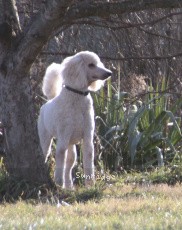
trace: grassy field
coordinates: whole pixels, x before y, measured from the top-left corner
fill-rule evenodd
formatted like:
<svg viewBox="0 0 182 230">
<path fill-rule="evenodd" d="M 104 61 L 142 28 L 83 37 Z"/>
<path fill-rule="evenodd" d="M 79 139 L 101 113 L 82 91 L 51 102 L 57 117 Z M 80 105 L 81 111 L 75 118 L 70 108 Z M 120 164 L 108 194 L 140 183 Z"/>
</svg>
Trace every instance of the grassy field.
<svg viewBox="0 0 182 230">
<path fill-rule="evenodd" d="M 54 204 L 39 202 L 35 203 L 30 201 L 19 201 L 15 203 L 5 203 L 0 205 L 0 229 L 82 229 L 160 229 L 182 229 L 182 186 L 180 185 L 170 186 L 162 184 L 158 185 L 143 185 L 141 186 L 133 184 L 128 185 L 120 183 L 114 183 L 116 184 L 108 185 L 105 187 L 101 198 L 92 199 L 84 203 L 75 202 L 69 205 L 68 203 L 58 204 L 60 203 Z"/>
</svg>

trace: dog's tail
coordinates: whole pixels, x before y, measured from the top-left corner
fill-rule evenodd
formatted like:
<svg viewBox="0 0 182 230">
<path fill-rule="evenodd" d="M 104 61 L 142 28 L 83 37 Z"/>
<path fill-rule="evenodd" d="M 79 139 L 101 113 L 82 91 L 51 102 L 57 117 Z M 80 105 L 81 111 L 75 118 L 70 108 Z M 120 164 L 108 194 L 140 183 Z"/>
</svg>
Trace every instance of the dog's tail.
<svg viewBox="0 0 182 230">
<path fill-rule="evenodd" d="M 43 83 L 42 90 L 44 94 L 48 99 L 49 100 L 57 96 L 60 92 L 62 87 L 61 70 L 61 65 L 56 63 L 52 63 L 47 69 L 43 79 Z"/>
</svg>

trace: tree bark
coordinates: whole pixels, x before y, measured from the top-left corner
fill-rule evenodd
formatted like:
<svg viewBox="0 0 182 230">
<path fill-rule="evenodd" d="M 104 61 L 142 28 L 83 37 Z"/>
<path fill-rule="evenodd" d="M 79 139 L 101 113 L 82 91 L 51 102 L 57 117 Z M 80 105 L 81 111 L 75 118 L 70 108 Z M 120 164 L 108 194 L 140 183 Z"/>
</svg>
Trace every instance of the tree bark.
<svg viewBox="0 0 182 230">
<path fill-rule="evenodd" d="M 39 146 L 39 139 L 37 134 L 35 109 L 30 84 L 30 79 L 28 78 L 22 77 L 20 82 L 19 80 L 19 76 L 13 75 L 12 74 L 4 76 L 1 71 L 0 76 L 1 107 L 2 111 L 2 122 L 4 126 L 4 130 L 6 147 L 6 166 L 9 174 L 21 179 L 24 179 L 32 182 L 45 183 L 47 184 L 51 181 L 49 176 L 47 167 L 43 160 L 43 156 L 41 153 Z"/>
<path fill-rule="evenodd" d="M 50 184 L 51 181 L 46 164 L 44 162 L 39 145 L 39 141 L 37 133 L 36 122 L 35 105 L 33 102 L 29 74 L 25 71 L 15 71 L 13 67 L 13 57 L 15 57 L 14 47 L 15 41 L 21 30 L 18 24 L 19 21 L 17 17 L 16 7 L 11 5 L 6 6 L 9 2 L 13 3 L 15 2 L 7 0 L 9 1 L 1 1 L 2 11 L 6 14 L 4 18 L 1 16 L 0 27 L 0 99 L 0 118 L 4 127 L 4 134 L 6 153 L 5 161 L 7 170 L 8 170 L 9 174 L 20 179 L 43 184 Z M 26 75 L 21 76 L 22 72 Z"/>
</svg>

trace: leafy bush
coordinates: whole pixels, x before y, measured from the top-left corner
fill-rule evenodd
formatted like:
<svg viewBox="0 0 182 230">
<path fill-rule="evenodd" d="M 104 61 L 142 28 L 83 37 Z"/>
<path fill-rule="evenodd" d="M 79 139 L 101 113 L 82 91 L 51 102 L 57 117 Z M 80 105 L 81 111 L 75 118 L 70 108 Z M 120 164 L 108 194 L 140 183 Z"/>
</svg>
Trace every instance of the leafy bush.
<svg viewBox="0 0 182 230">
<path fill-rule="evenodd" d="M 175 116 L 182 103 L 182 98 L 178 99 L 173 106 L 171 99 L 171 94 L 166 92 L 168 87 L 165 78 L 162 82 L 157 84 L 156 89 L 149 85 L 149 91 L 145 93 L 142 101 L 136 98 L 131 100 L 128 93 L 124 92 L 121 92 L 108 81 L 107 85 L 107 89 L 102 89 L 99 94 L 94 94 L 94 100 L 96 112 L 96 130 L 101 141 L 103 147 L 100 155 L 100 159 L 105 169 L 114 170 L 120 170 L 121 166 L 125 168 L 132 168 L 136 167 L 142 169 L 154 165 L 162 166 L 171 162 L 175 162 L 176 163 L 181 161 L 182 137 L 180 128 L 181 118 Z"/>
</svg>

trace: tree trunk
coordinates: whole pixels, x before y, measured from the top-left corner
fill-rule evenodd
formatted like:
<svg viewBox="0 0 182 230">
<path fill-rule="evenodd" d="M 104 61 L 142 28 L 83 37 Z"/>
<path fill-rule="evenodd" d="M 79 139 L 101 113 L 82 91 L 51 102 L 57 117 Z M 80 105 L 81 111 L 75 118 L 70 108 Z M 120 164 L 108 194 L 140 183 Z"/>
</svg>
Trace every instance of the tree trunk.
<svg viewBox="0 0 182 230">
<path fill-rule="evenodd" d="M 13 176 L 33 182 L 44 183 L 49 183 L 50 179 L 46 165 L 43 160 L 43 156 L 41 153 L 39 145 L 39 139 L 37 133 L 35 107 L 32 96 L 30 82 L 30 77 L 25 77 L 19 76 L 17 72 L 16 76 L 13 72 L 6 74 L 5 76 L 1 70 L 0 75 L 0 81 L 1 103 L 1 117 L 5 132 L 6 158 L 6 164 L 8 172 Z"/>
<path fill-rule="evenodd" d="M 19 20 L 15 3 L 15 1 L 7 0 L 2 0 L 0 3 L 0 68 L 0 118 L 4 127 L 6 156 L 5 161 L 7 170 L 9 174 L 22 180 L 23 179 L 31 182 L 35 182 L 43 184 L 49 184 L 51 181 L 49 173 L 39 146 L 39 139 L 37 133 L 35 107 L 32 96 L 29 72 L 29 70 L 36 56 L 29 61 L 29 59 L 31 53 L 30 49 L 31 45 L 26 45 L 30 53 L 26 52 L 25 51 L 27 59 L 23 56 L 22 50 L 26 50 L 21 47 L 22 42 L 18 39 L 22 38 L 21 28 L 19 24 Z M 41 42 L 37 43 L 40 39 L 36 43 L 34 40 L 34 46 L 38 43 L 40 48 L 37 50 L 40 50 L 44 41 L 45 43 L 45 39 Z M 33 32 L 29 36 L 33 41 L 34 39 Z M 29 39 L 24 39 L 25 43 Z M 37 51 L 32 53 L 34 54 L 39 52 Z M 15 49 L 19 48 L 18 51 Z"/>
</svg>

